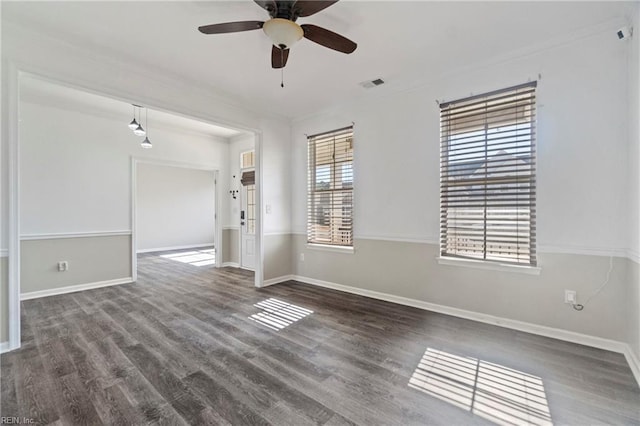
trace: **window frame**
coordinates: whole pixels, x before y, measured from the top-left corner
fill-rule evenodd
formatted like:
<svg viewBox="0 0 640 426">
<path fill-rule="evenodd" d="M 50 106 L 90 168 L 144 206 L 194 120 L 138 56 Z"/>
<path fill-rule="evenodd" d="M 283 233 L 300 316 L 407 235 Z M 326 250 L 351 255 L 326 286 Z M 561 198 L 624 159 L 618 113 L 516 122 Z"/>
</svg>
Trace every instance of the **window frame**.
<svg viewBox="0 0 640 426">
<path fill-rule="evenodd" d="M 354 130 L 352 125 L 342 128 L 307 136 L 307 230 L 306 234 L 307 248 L 349 253 L 353 252 L 354 246 L 354 176 L 353 171 L 354 149 Z M 318 213 L 311 211 L 318 206 L 316 201 L 319 196 L 328 198 L 329 210 L 340 209 L 340 214 L 337 216 L 330 213 L 328 217 L 329 241 L 325 239 L 319 239 L 316 228 L 319 217 Z M 319 143 L 325 143 L 332 139 L 334 143 L 331 162 L 318 164 L 317 148 Z M 318 171 L 320 167 L 329 169 L 325 174 L 329 177 L 328 188 L 323 190 L 317 190 L 317 179 Z M 348 143 L 349 147 L 346 151 L 345 160 L 336 160 L 336 143 Z M 334 197 L 339 197 L 341 193 L 343 198 L 348 197 L 349 203 L 344 206 L 340 200 L 337 207 Z M 352 180 L 343 180 L 345 175 L 350 176 Z M 348 221 L 350 226 L 344 226 L 345 217 Z M 339 230 L 334 234 L 334 228 L 348 228 Z M 346 232 L 348 237 L 341 237 L 342 232 Z M 343 238 L 347 239 L 347 243 L 339 242 Z M 347 166 L 347 173 L 345 174 L 345 166 Z M 345 181 L 350 184 L 345 187 Z M 337 176 L 341 176 L 338 182 Z M 340 188 L 336 188 L 339 182 Z M 345 216 L 345 212 L 351 213 Z"/>
<path fill-rule="evenodd" d="M 539 273 L 536 246 L 536 182 L 537 178 L 536 157 L 537 142 L 536 137 L 537 81 L 522 84 L 440 104 L 440 189 L 439 264 L 456 265 L 527 272 L 532 270 Z M 509 214 L 509 209 L 515 209 L 516 218 L 505 219 L 517 222 L 514 230 L 508 226 L 503 230 L 497 230 L 500 219 L 488 219 L 492 209 L 496 212 L 502 210 L 500 214 Z M 482 166 L 466 178 L 462 167 L 464 163 L 460 158 L 466 157 L 476 160 L 483 156 Z M 485 236 L 480 248 L 458 248 L 473 243 L 473 235 L 481 230 Z M 508 242 L 501 242 L 502 248 L 491 248 L 487 234 L 499 235 Z M 484 220 L 459 218 L 476 210 L 483 210 Z M 519 215 L 524 212 L 528 218 L 523 221 L 527 244 L 521 243 L 519 237 L 522 233 Z M 485 170 L 479 186 L 471 177 L 480 169 Z M 481 149 L 474 145 L 474 133 L 482 133 L 479 139 L 483 144 Z M 526 164 L 522 167 L 526 178 L 518 174 L 520 163 Z M 509 205 L 492 208 L 492 203 Z M 502 106 L 502 98 L 512 100 Z M 485 200 L 483 205 L 474 204 L 480 199 Z M 508 159 L 502 164 L 499 154 Z M 480 222 L 483 228 L 471 229 Z M 523 188 L 528 191 L 521 197 L 520 192 Z M 494 136 L 501 131 L 507 136 Z M 450 159 L 458 155 L 457 163 Z M 505 202 L 507 196 L 516 198 Z M 515 242 L 507 240 L 516 235 Z M 496 185 L 497 179 L 505 182 Z M 521 256 L 521 249 L 527 254 Z M 525 155 L 519 153 L 524 149 Z"/>
</svg>

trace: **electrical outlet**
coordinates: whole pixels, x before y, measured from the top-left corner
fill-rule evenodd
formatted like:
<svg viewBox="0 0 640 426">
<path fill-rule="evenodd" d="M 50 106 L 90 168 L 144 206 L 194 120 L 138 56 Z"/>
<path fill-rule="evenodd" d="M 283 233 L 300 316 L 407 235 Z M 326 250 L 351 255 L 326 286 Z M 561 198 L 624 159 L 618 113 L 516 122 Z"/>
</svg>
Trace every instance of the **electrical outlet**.
<svg viewBox="0 0 640 426">
<path fill-rule="evenodd" d="M 300 261 L 303 262 L 305 261 L 305 258 L 304 253 L 300 253 Z"/>
<path fill-rule="evenodd" d="M 577 302 L 577 292 L 572 290 L 565 290 L 565 303 L 570 304 L 576 304 Z"/>
<path fill-rule="evenodd" d="M 58 264 L 58 271 L 62 272 L 68 270 L 68 261 L 59 261 Z"/>
</svg>

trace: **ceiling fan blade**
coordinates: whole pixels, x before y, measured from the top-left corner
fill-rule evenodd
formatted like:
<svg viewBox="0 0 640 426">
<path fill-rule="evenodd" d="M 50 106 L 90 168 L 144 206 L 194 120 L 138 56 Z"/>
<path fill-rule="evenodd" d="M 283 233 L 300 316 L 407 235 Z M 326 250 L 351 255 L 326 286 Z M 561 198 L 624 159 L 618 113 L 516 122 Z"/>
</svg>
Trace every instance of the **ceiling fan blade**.
<svg viewBox="0 0 640 426">
<path fill-rule="evenodd" d="M 311 0 L 299 0 L 295 3 L 294 7 L 299 17 L 305 17 L 310 16 L 321 11 L 330 6 L 338 2 L 338 0 L 329 1 Z"/>
<path fill-rule="evenodd" d="M 200 26 L 198 29 L 201 33 L 206 34 L 216 34 L 237 32 L 254 30 L 261 29 L 264 23 L 263 21 L 243 21 L 239 22 L 233 22 Z"/>
<path fill-rule="evenodd" d="M 301 26 L 304 32 L 304 37 L 325 47 L 341 52 L 349 54 L 356 50 L 357 44 L 350 40 L 338 34 L 323 28 L 310 24 L 303 24 Z"/>
<path fill-rule="evenodd" d="M 272 63 L 272 68 L 276 69 L 280 68 L 284 68 L 286 65 L 290 49 L 286 49 L 282 50 L 274 45 L 272 48 L 272 53 L 271 57 Z"/>
<path fill-rule="evenodd" d="M 274 0 L 254 0 L 254 2 L 264 9 L 273 17 L 277 12 L 278 7 L 277 6 L 277 2 Z"/>
</svg>

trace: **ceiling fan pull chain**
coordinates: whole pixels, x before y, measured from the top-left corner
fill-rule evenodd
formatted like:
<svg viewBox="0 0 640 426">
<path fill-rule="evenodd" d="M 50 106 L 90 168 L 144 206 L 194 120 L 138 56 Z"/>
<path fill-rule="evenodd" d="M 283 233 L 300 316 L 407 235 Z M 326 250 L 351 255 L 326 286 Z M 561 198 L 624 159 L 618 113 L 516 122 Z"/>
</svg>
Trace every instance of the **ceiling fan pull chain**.
<svg viewBox="0 0 640 426">
<path fill-rule="evenodd" d="M 281 72 L 281 87 L 284 88 L 284 81 L 283 83 L 284 77 L 284 49 L 282 48 L 280 48 L 281 52 L 281 65 L 282 63 Z"/>
</svg>

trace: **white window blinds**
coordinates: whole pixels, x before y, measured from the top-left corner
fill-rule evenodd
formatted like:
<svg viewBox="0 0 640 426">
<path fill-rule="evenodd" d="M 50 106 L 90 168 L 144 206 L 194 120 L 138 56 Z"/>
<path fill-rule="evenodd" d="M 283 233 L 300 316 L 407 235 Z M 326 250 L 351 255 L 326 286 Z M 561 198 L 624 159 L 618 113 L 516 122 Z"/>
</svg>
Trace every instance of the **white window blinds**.
<svg viewBox="0 0 640 426">
<path fill-rule="evenodd" d="M 536 81 L 518 86 L 451 102 L 440 104 L 441 142 L 441 199 L 440 238 L 441 256 L 466 258 L 534 266 L 536 262 L 535 105 Z"/>
<path fill-rule="evenodd" d="M 308 206 L 307 241 L 311 243 L 342 246 L 353 246 L 353 126 L 329 132 L 308 137 Z"/>
</svg>

